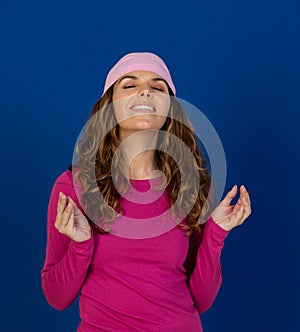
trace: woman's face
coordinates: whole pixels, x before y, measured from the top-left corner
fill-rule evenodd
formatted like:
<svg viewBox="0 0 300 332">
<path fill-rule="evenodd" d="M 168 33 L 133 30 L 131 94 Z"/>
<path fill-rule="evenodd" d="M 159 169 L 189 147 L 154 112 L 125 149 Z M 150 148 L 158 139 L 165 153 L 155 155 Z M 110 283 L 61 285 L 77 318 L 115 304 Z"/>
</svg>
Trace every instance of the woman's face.
<svg viewBox="0 0 300 332">
<path fill-rule="evenodd" d="M 115 83 L 113 91 L 113 100 L 115 115 L 120 127 L 120 137 L 122 140 L 129 136 L 129 135 L 142 130 L 154 129 L 159 130 L 164 125 L 170 106 L 170 98 L 167 83 L 162 77 L 155 73 L 148 71 L 132 71 L 123 76 Z"/>
</svg>

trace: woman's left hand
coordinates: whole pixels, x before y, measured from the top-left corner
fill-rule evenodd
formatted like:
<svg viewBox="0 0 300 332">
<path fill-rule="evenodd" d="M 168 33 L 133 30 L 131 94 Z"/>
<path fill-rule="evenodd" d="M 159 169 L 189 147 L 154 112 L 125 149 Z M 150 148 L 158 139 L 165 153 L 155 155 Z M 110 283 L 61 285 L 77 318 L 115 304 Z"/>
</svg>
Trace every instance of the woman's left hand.
<svg viewBox="0 0 300 332">
<path fill-rule="evenodd" d="M 211 214 L 212 218 L 219 226 L 225 230 L 229 231 L 235 227 L 240 225 L 250 216 L 251 212 L 251 204 L 249 195 L 244 185 L 240 186 L 240 196 L 236 204 L 232 206 L 230 204 L 233 199 L 237 193 L 237 186 L 235 185 L 227 194 L 217 207 Z"/>
</svg>

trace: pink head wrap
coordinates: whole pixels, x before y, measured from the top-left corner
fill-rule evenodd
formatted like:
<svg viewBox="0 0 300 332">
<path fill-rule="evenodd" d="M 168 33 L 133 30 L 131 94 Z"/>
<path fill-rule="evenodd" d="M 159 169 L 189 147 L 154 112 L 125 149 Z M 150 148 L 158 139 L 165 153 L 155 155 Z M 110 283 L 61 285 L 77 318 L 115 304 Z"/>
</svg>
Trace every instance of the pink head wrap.
<svg viewBox="0 0 300 332">
<path fill-rule="evenodd" d="M 107 90 L 111 86 L 122 76 L 129 72 L 139 70 L 144 70 L 153 72 L 159 75 L 164 78 L 175 95 L 176 94 L 176 90 L 174 85 L 169 71 L 166 65 L 162 59 L 156 55 L 152 53 L 146 52 L 137 52 L 135 53 L 130 53 L 121 58 L 108 73 L 105 84 L 102 96 Z"/>
</svg>

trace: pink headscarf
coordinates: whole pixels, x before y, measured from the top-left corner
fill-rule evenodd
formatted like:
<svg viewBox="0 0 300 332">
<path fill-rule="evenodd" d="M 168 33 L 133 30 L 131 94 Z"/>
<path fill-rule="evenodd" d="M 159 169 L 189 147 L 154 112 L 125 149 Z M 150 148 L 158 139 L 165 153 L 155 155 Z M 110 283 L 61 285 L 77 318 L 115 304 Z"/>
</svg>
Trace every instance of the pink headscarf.
<svg viewBox="0 0 300 332">
<path fill-rule="evenodd" d="M 111 86 L 122 76 L 132 71 L 140 70 L 144 70 L 153 72 L 159 75 L 164 78 L 175 95 L 176 94 L 176 90 L 174 85 L 169 71 L 166 65 L 162 59 L 156 55 L 152 53 L 146 52 L 138 52 L 134 53 L 130 53 L 121 58 L 112 68 L 109 72 L 107 76 L 102 96 L 107 90 Z"/>
</svg>

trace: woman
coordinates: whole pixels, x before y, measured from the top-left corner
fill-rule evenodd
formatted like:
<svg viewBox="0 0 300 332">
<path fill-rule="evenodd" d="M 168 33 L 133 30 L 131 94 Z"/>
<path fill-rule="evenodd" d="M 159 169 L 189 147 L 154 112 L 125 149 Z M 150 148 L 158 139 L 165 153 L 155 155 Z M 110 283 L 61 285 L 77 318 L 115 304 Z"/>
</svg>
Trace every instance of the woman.
<svg viewBox="0 0 300 332">
<path fill-rule="evenodd" d="M 77 331 L 174 331 L 201 332 L 202 328 L 199 316 L 211 306 L 221 285 L 221 270 L 220 257 L 225 239 L 231 229 L 243 223 L 251 212 L 249 195 L 244 186 L 240 186 L 240 197 L 235 205 L 229 205 L 238 192 L 236 184 L 212 213 L 209 195 L 212 189 L 211 177 L 196 143 L 192 128 L 181 106 L 175 97 L 176 91 L 169 71 L 162 59 L 151 53 L 130 53 L 119 60 L 108 74 L 101 99 L 95 104 L 89 121 L 76 147 L 76 160 L 71 167 L 57 178 L 53 187 L 48 208 L 48 234 L 46 258 L 42 274 L 42 287 L 48 302 L 59 311 L 70 306 L 79 293 L 81 322 Z"/>
</svg>

